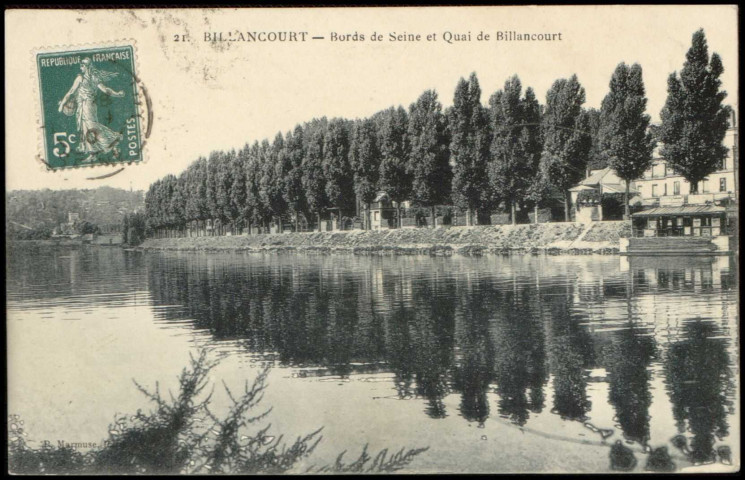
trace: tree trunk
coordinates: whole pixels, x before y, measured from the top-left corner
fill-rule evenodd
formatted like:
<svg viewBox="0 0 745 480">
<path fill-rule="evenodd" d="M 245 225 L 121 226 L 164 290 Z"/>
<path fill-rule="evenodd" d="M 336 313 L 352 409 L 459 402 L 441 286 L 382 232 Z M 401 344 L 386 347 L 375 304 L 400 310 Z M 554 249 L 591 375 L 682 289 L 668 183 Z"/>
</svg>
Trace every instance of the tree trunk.
<svg viewBox="0 0 745 480">
<path fill-rule="evenodd" d="M 364 216 L 365 214 L 364 223 L 364 227 L 362 227 L 366 230 L 371 230 L 372 228 L 371 224 L 370 211 L 370 204 L 366 203 L 365 211 Z"/>
<path fill-rule="evenodd" d="M 429 208 L 431 208 L 432 228 L 436 228 L 436 209 L 434 205 L 433 205 Z"/>
<path fill-rule="evenodd" d="M 299 214 L 297 211 L 295 214 L 295 232 L 299 232 Z"/>
<path fill-rule="evenodd" d="M 400 203 L 398 202 L 396 202 L 397 218 L 397 228 L 401 228 L 402 226 L 401 212 Z"/>
<path fill-rule="evenodd" d="M 319 232 L 321 232 L 322 231 L 321 226 L 321 215 L 319 211 L 317 214 L 317 227 Z"/>
<path fill-rule="evenodd" d="M 625 187 L 624 202 L 625 211 L 624 215 L 624 219 L 627 220 L 628 219 L 630 215 L 629 202 L 629 197 L 630 187 L 629 182 L 627 179 Z"/>
<path fill-rule="evenodd" d="M 534 223 L 537 224 L 539 223 L 539 208 L 537 202 L 536 205 L 534 207 Z"/>
<path fill-rule="evenodd" d="M 569 222 L 570 221 L 569 202 L 569 194 L 570 193 L 566 192 L 564 198 L 564 204 L 565 222 Z"/>
<path fill-rule="evenodd" d="M 470 207 L 466 209 L 466 225 L 468 226 L 472 226 L 471 210 Z"/>
<path fill-rule="evenodd" d="M 511 203 L 511 224 L 514 225 L 516 224 L 516 210 L 515 201 L 513 200 L 509 203 Z"/>
</svg>

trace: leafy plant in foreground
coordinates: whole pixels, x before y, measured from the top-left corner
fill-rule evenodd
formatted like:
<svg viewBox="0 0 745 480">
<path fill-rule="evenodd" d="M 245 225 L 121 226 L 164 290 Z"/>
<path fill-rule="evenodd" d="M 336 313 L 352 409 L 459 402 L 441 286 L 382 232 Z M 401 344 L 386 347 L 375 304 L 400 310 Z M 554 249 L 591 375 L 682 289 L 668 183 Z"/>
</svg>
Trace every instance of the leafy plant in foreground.
<svg viewBox="0 0 745 480">
<path fill-rule="evenodd" d="M 208 358 L 208 350 L 204 349 L 197 356 L 190 356 L 190 365 L 180 373 L 178 395 L 163 396 L 157 383 L 154 391 L 149 391 L 136 382 L 137 388 L 158 406 L 149 414 L 138 411 L 135 415 L 118 417 L 109 429 L 109 437 L 101 447 L 82 453 L 71 447 L 44 442 L 40 448 L 31 448 L 27 443 L 20 419 L 11 415 L 8 424 L 8 471 L 18 474 L 98 474 L 107 473 L 130 474 L 231 474 L 282 473 L 290 471 L 299 461 L 311 455 L 322 439 L 321 428 L 297 439 L 290 446 L 283 442 L 283 435 L 273 436 L 269 434 L 270 425 L 258 428 L 257 423 L 266 418 L 272 408 L 254 415 L 267 386 L 268 366 L 258 373 L 251 385 L 247 382 L 241 395 L 237 396 L 224 384 L 225 391 L 231 402 L 229 412 L 220 417 L 209 409 L 213 393 L 204 394 L 209 382 L 209 374 L 218 362 Z M 405 467 L 428 448 L 403 449 L 390 456 L 386 448 L 373 457 L 369 456 L 366 445 L 358 458 L 349 464 L 341 461 L 346 452 L 341 453 L 333 465 L 309 468 L 309 472 L 343 473 L 350 472 L 369 473 L 397 471 Z"/>
</svg>

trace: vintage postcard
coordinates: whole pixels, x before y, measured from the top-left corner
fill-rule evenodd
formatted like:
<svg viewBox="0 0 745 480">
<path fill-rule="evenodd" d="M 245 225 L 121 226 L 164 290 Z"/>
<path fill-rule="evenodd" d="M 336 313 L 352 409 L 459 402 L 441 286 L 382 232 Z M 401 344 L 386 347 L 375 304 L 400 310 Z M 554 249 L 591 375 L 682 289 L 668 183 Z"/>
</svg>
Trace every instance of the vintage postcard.
<svg viewBox="0 0 745 480">
<path fill-rule="evenodd" d="M 5 11 L 5 178 L 8 473 L 15 474 L 108 474 L 538 473 L 732 473 L 740 470 L 738 7 L 734 5 L 139 9 L 10 9 Z"/>
</svg>

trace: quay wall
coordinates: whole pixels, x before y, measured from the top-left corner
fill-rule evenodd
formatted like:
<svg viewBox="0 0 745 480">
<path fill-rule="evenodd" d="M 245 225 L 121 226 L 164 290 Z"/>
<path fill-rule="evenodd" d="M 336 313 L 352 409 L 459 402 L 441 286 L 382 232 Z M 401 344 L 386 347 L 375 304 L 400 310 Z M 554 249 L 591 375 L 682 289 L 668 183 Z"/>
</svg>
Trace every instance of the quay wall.
<svg viewBox="0 0 745 480">
<path fill-rule="evenodd" d="M 267 234 L 227 236 L 213 236 L 148 239 L 137 248 L 146 250 L 215 251 L 338 253 L 350 253 L 360 255 L 388 254 L 393 255 L 421 254 L 440 255 L 462 254 L 467 255 L 518 253 L 579 254 L 618 254 L 620 239 L 630 236 L 631 230 L 629 222 L 618 221 L 614 222 L 574 223 L 554 223 L 461 227 L 413 228 L 367 231 L 360 230 L 328 232 Z"/>
</svg>

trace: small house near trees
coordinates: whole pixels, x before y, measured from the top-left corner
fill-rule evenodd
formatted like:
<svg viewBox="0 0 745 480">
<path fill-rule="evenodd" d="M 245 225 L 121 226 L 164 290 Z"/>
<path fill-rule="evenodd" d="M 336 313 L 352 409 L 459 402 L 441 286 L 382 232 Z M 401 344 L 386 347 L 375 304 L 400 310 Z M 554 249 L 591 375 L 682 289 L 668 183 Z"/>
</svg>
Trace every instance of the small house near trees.
<svg viewBox="0 0 745 480">
<path fill-rule="evenodd" d="M 612 220 L 620 220 L 623 215 L 623 196 L 626 186 L 626 182 L 618 176 L 613 169 L 607 167 L 602 169 L 589 171 L 587 177 L 569 190 L 574 211 L 576 221 L 585 223 L 593 221 Z M 629 188 L 632 196 L 638 194 L 633 181 Z"/>
<path fill-rule="evenodd" d="M 372 203 L 370 205 L 370 219 L 371 229 L 375 230 L 396 228 L 396 208 L 387 193 L 383 192 L 379 192 Z"/>
</svg>

